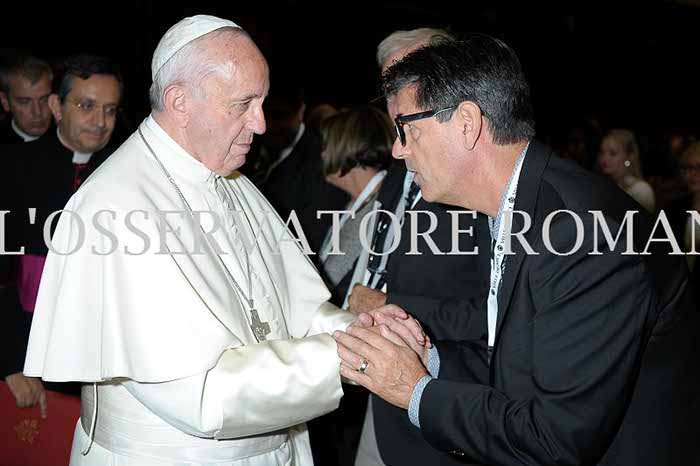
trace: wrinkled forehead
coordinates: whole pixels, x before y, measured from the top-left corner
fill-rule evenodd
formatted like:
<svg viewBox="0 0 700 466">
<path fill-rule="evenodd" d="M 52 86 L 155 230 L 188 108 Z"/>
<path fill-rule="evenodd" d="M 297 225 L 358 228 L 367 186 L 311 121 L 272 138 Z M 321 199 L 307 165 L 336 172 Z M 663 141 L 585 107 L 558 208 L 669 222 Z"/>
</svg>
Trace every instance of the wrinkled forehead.
<svg viewBox="0 0 700 466">
<path fill-rule="evenodd" d="M 269 87 L 269 68 L 266 60 L 252 40 L 246 35 L 240 35 L 220 41 L 214 52 L 221 64 L 222 77 L 246 92 L 262 95 L 266 95 Z"/>
</svg>

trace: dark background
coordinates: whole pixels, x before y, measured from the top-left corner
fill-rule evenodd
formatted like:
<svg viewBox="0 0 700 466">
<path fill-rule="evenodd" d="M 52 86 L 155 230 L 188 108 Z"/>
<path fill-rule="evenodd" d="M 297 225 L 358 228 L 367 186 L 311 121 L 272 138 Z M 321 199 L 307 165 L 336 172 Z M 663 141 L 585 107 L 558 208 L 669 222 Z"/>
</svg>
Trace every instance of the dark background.
<svg viewBox="0 0 700 466">
<path fill-rule="evenodd" d="M 234 2 L 188 1 L 184 7 L 173 1 L 98 0 L 92 1 L 10 1 L 1 6 L 0 47 L 7 49 L 22 47 L 51 60 L 79 51 L 107 55 L 121 65 L 126 79 L 125 114 L 131 127 L 148 113 L 147 92 L 150 82 L 150 58 L 159 39 L 168 28 L 183 17 L 199 13 L 215 14 L 232 20 L 247 29 L 270 62 L 273 78 L 291 78 L 303 83 L 310 103 L 325 101 L 338 106 L 365 103 L 378 95 L 375 55 L 377 43 L 394 30 L 427 26 L 448 27 L 455 32 L 482 31 L 503 39 L 517 51 L 532 86 L 539 136 L 547 140 L 564 120 L 595 117 L 604 127 L 623 126 L 636 130 L 640 138 L 679 130 L 698 133 L 700 100 L 695 70 L 699 56 L 697 33 L 700 23 L 700 8 L 689 3 L 651 2 L 626 8 L 622 15 L 601 7 L 596 14 L 563 16 L 520 14 L 499 2 L 441 2 L 437 1 L 329 2 L 317 5 L 306 2 Z"/>
</svg>

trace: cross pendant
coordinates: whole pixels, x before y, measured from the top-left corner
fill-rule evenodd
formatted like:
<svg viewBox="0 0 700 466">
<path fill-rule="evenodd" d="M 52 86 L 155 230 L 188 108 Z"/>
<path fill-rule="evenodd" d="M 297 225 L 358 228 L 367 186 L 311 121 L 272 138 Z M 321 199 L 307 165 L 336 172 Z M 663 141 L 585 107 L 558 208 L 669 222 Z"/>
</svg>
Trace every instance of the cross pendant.
<svg viewBox="0 0 700 466">
<path fill-rule="evenodd" d="M 270 326 L 268 322 L 261 321 L 261 320 L 256 309 L 251 309 L 251 317 L 252 319 L 251 328 L 258 342 L 266 340 L 266 335 L 270 334 L 271 332 Z"/>
</svg>

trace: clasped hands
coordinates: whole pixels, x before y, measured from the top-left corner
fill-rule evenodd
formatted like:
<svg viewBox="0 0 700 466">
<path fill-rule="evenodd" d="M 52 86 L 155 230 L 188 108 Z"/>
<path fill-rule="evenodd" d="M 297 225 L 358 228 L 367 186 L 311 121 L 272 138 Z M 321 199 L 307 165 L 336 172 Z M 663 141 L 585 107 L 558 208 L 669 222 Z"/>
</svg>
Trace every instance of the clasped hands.
<svg viewBox="0 0 700 466">
<path fill-rule="evenodd" d="M 433 346 L 417 320 L 410 316 L 398 306 L 389 304 L 368 312 L 359 314 L 355 324 L 349 326 L 346 332 L 336 331 L 333 335 L 338 344 L 338 354 L 341 359 L 340 375 L 361 385 L 393 405 L 407 409 L 415 385 L 427 372 L 428 351 Z"/>
</svg>

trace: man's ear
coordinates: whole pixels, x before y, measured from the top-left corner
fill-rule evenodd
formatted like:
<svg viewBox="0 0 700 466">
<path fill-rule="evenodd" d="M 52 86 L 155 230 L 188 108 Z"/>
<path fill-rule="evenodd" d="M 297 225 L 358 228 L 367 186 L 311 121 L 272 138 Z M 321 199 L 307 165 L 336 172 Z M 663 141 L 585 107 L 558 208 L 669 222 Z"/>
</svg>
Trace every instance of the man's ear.
<svg viewBox="0 0 700 466">
<path fill-rule="evenodd" d="M 0 92 L 0 103 L 5 112 L 10 112 L 10 109 L 8 97 L 6 93 L 1 91 Z"/>
<path fill-rule="evenodd" d="M 189 115 L 188 102 L 189 96 L 184 87 L 177 84 L 166 87 L 164 94 L 164 110 L 180 129 L 188 126 L 189 120 Z"/>
<path fill-rule="evenodd" d="M 462 138 L 464 146 L 467 150 L 472 150 L 481 135 L 484 123 L 482 113 L 480 107 L 472 101 L 465 101 L 459 105 L 455 113 L 457 123 L 460 125 L 462 134 L 461 138 Z"/>
<path fill-rule="evenodd" d="M 51 112 L 57 124 L 61 121 L 62 115 L 62 109 L 61 104 L 59 98 L 57 94 L 51 94 L 48 100 L 48 104 Z"/>
</svg>

